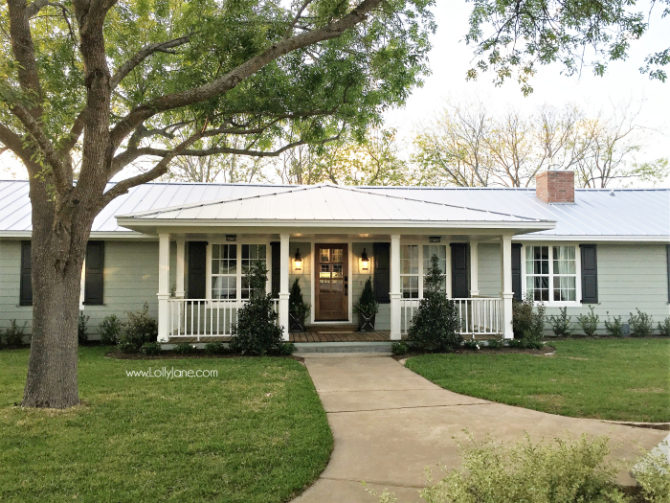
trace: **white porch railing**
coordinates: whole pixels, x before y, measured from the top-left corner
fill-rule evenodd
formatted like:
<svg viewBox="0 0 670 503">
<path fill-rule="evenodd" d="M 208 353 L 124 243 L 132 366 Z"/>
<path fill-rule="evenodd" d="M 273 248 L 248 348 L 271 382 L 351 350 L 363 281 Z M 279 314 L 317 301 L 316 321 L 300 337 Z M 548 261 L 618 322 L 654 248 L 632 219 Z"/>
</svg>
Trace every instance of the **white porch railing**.
<svg viewBox="0 0 670 503">
<path fill-rule="evenodd" d="M 239 310 L 246 304 L 247 300 L 219 300 L 170 298 L 168 302 L 169 322 L 168 337 L 173 338 L 186 337 L 191 338 L 195 337 L 199 341 L 201 337 L 221 337 L 232 336 L 237 323 Z M 272 299 L 274 311 L 278 311 L 278 299 Z"/>
<path fill-rule="evenodd" d="M 476 298 L 458 298 L 452 299 L 455 303 L 460 323 L 457 331 L 460 335 L 473 337 L 477 335 L 503 335 L 503 298 L 494 298 L 478 297 Z M 401 306 L 402 334 L 407 333 L 420 303 L 420 299 L 401 299 Z"/>
</svg>

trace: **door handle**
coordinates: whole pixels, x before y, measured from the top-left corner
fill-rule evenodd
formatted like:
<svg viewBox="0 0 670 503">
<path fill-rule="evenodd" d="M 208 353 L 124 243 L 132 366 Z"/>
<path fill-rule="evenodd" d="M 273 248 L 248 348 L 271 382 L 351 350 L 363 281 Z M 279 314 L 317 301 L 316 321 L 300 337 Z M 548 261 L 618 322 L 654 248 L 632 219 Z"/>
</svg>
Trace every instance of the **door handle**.
<svg viewBox="0 0 670 503">
<path fill-rule="evenodd" d="M 346 274 L 344 277 L 344 295 L 347 296 L 348 296 L 348 277 Z"/>
</svg>

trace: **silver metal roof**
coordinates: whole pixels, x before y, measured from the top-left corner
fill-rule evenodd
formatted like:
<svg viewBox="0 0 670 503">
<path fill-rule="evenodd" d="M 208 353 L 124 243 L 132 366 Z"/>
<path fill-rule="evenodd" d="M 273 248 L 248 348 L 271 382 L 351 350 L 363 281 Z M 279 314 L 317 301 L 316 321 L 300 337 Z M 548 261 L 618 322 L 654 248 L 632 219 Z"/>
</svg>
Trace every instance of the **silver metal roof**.
<svg viewBox="0 0 670 503">
<path fill-rule="evenodd" d="M 248 212 L 252 211 L 259 215 L 289 218 L 297 213 L 303 216 L 325 218 L 337 211 L 337 218 L 353 217 L 365 210 L 369 216 L 400 218 L 400 211 L 408 212 L 401 216 L 409 221 L 419 216 L 427 221 L 439 221 L 444 217 L 472 218 L 476 215 L 486 221 L 503 221 L 507 218 L 517 223 L 556 221 L 556 228 L 525 235 L 524 239 L 560 239 L 652 241 L 670 242 L 670 189 L 575 190 L 575 204 L 546 204 L 536 198 L 534 189 L 373 187 L 343 188 L 323 184 L 318 190 L 289 185 L 149 183 L 132 189 L 129 193 L 116 199 L 99 214 L 93 225 L 94 236 L 112 233 L 119 236 L 135 233 L 118 225 L 116 217 L 121 215 L 158 214 L 157 210 L 169 210 L 163 217 L 209 211 L 214 208 Z M 0 236 L 27 236 L 31 228 L 28 181 L 0 181 Z M 261 203 L 281 196 L 282 205 Z M 274 196 L 266 199 L 242 199 L 264 194 Z M 326 194 L 330 201 L 325 207 L 318 194 Z M 358 197 L 362 193 L 371 196 L 375 194 L 393 197 Z"/>
</svg>

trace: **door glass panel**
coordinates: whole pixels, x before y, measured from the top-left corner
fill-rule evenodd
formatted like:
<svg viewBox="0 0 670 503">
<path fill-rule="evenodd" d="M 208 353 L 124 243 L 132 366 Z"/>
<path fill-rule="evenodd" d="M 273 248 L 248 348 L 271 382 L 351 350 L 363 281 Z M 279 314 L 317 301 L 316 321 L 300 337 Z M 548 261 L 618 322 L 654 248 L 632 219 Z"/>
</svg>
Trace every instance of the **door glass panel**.
<svg viewBox="0 0 670 503">
<path fill-rule="evenodd" d="M 330 260 L 330 249 L 325 248 L 321 248 L 320 251 L 320 261 L 323 262 L 329 262 Z"/>
<path fill-rule="evenodd" d="M 343 258 L 343 250 L 339 248 L 336 248 L 331 250 L 332 256 L 332 262 L 342 262 Z"/>
</svg>

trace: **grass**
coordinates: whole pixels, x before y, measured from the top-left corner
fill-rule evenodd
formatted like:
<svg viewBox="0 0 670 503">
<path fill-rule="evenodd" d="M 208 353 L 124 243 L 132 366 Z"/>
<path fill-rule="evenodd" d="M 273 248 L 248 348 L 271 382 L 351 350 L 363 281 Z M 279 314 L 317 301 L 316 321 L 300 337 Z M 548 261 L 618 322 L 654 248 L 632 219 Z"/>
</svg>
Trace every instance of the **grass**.
<svg viewBox="0 0 670 503">
<path fill-rule="evenodd" d="M 477 353 L 420 355 L 407 360 L 407 367 L 439 385 L 452 391 L 517 406 L 568 416 L 616 420 L 661 422 L 670 421 L 670 339 L 601 339 L 563 340 L 550 342 L 557 349 L 553 357 L 514 353 L 488 354 L 484 351 Z"/>
<path fill-rule="evenodd" d="M 305 368 L 296 361 L 284 358 L 248 358 L 153 360 L 118 360 L 103 357 L 108 347 L 85 347 L 80 349 L 79 366 L 80 397 L 84 405 L 65 411 L 43 410 L 24 410 L 13 404 L 21 399 L 27 365 L 28 350 L 0 350 L 0 501 L 94 501 L 98 502 L 155 501 L 195 502 L 208 501 L 245 502 L 277 502 L 289 500 L 318 476 L 327 463 L 332 447 L 332 439 L 325 413 Z M 163 367 L 181 369 L 216 369 L 219 377 L 174 379 L 126 377 L 126 370 L 143 370 Z"/>
</svg>

